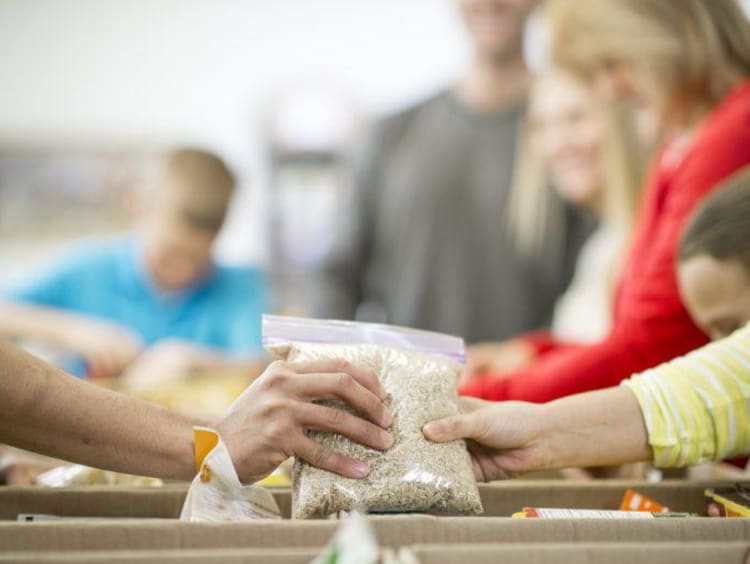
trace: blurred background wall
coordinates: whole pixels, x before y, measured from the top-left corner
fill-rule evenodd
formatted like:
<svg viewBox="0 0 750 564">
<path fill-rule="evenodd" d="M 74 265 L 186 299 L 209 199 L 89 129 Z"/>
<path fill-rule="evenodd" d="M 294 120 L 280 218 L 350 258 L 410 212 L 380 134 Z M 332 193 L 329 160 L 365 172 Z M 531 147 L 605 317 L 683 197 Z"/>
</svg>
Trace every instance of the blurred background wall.
<svg viewBox="0 0 750 564">
<path fill-rule="evenodd" d="M 225 155 L 242 178 L 240 194 L 218 249 L 220 257 L 233 263 L 269 263 L 269 189 L 273 183 L 274 160 L 288 148 L 300 150 L 353 146 L 368 119 L 406 105 L 433 92 L 454 77 L 469 54 L 454 2 L 448 0 L 85 0 L 0 0 L 0 269 L 12 276 L 46 257 L 71 238 L 122 229 L 128 204 L 121 188 L 135 183 L 138 174 L 128 175 L 162 148 L 185 143 L 204 145 Z M 528 41 L 527 50 L 533 59 L 536 42 Z"/>
<path fill-rule="evenodd" d="M 28 173 L 42 159 L 64 158 L 48 175 L 60 179 L 60 168 L 70 170 L 70 184 L 82 185 L 80 176 L 89 174 L 88 184 L 97 185 L 103 174 L 99 161 L 130 161 L 173 144 L 196 143 L 218 150 L 242 176 L 242 192 L 218 249 L 221 256 L 234 262 L 267 262 L 265 232 L 266 190 L 269 181 L 268 124 L 279 100 L 303 92 L 303 100 L 285 111 L 304 137 L 327 136 L 316 129 L 334 128 L 346 115 L 368 116 L 400 107 L 433 91 L 452 78 L 468 54 L 454 4 L 449 0 L 275 0 L 9 0 L 0 0 L 0 153 L 15 166 L 3 176 L 4 187 Z M 39 260 L 69 237 L 120 225 L 114 220 L 78 223 L 82 230 L 52 226 L 23 229 L 30 204 L 11 206 L 9 195 L 4 203 L 5 215 L 16 215 L 0 236 L 0 269 L 10 263 L 16 273 L 30 260 Z"/>
</svg>

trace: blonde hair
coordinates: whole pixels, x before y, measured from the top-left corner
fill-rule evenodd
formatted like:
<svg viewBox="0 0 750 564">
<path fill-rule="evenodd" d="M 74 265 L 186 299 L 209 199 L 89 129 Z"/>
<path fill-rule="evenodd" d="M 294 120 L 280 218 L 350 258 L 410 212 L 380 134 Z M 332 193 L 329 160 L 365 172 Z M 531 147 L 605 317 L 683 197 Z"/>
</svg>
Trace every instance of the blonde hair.
<svg viewBox="0 0 750 564">
<path fill-rule="evenodd" d="M 706 112 L 722 98 L 739 78 L 750 73 L 750 23 L 735 0 L 549 0 L 545 12 L 551 31 L 550 54 L 556 64 L 588 77 L 614 64 L 625 63 L 632 67 L 641 80 L 653 88 L 664 112 L 676 112 L 680 119 L 690 121 Z"/>
<path fill-rule="evenodd" d="M 187 226 L 209 232 L 217 232 L 221 229 L 236 182 L 235 177 L 221 158 L 213 153 L 198 148 L 178 148 L 166 154 L 160 164 L 156 178 L 158 194 L 156 200 L 165 213 L 173 215 Z"/>
<path fill-rule="evenodd" d="M 551 238 L 561 237 L 565 228 L 562 204 L 552 191 L 540 155 L 532 148 L 530 118 L 528 114 L 521 130 L 521 136 L 514 169 L 508 211 L 508 224 L 517 247 L 524 256 L 539 256 L 545 242 Z M 643 152 L 637 137 L 631 113 L 627 108 L 614 104 L 602 104 L 597 108 L 604 122 L 604 136 L 600 152 L 602 188 L 602 218 L 605 223 L 627 237 L 633 226 L 639 194 L 643 156 Z"/>
</svg>

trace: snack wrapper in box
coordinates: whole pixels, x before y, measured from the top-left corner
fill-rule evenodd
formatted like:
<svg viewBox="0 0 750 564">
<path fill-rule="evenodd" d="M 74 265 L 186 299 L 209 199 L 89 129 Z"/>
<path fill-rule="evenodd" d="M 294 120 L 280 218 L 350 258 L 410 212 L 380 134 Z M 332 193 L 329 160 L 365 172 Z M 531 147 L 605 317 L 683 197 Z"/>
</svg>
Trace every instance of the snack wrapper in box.
<svg viewBox="0 0 750 564">
<path fill-rule="evenodd" d="M 705 490 L 705 495 L 707 503 L 707 511 L 710 517 L 750 517 L 750 489 L 745 485 L 737 483 L 733 487 L 710 489 Z"/>
<path fill-rule="evenodd" d="M 636 511 L 659 512 L 670 512 L 669 508 L 664 506 L 652 499 L 632 489 L 628 489 L 625 494 L 621 503 L 620 510 L 623 511 Z"/>
<path fill-rule="evenodd" d="M 599 510 L 585 509 L 548 508 L 524 508 L 523 511 L 513 514 L 513 518 L 565 519 L 643 519 L 666 518 L 685 518 L 694 516 L 688 513 L 681 513 L 638 511 Z"/>
</svg>

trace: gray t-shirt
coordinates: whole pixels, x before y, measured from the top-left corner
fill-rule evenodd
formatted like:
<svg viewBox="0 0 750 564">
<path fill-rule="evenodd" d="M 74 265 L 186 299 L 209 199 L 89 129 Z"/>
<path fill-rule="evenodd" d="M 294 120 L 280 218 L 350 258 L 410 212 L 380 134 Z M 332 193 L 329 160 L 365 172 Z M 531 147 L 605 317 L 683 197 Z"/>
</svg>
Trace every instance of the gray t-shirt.
<svg viewBox="0 0 750 564">
<path fill-rule="evenodd" d="M 521 105 L 496 113 L 475 113 L 463 106 L 453 93 L 446 91 L 420 104 L 377 123 L 357 169 L 357 181 L 351 206 L 343 215 L 335 247 L 324 268 L 316 315 L 351 319 L 362 303 L 381 309 L 381 321 L 460 335 L 470 342 L 489 339 L 503 339 L 547 325 L 556 299 L 563 291 L 571 278 L 576 252 L 591 227 L 559 202 L 559 213 L 566 215 L 564 236 L 548 241 L 540 258 L 532 261 L 520 256 L 509 239 L 505 217 L 518 134 L 525 109 Z"/>
</svg>

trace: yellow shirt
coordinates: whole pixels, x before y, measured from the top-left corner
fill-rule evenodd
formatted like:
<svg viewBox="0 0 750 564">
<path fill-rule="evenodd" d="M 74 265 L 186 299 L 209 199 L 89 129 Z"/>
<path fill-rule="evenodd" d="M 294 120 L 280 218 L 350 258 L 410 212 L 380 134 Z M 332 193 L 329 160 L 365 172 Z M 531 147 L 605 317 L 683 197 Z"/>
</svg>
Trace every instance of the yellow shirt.
<svg viewBox="0 0 750 564">
<path fill-rule="evenodd" d="M 719 460 L 750 452 L 750 324 L 728 337 L 638 375 L 623 383 L 635 393 L 642 411 L 654 455 L 654 464 L 663 467 L 686 466 L 712 460 Z"/>
</svg>

